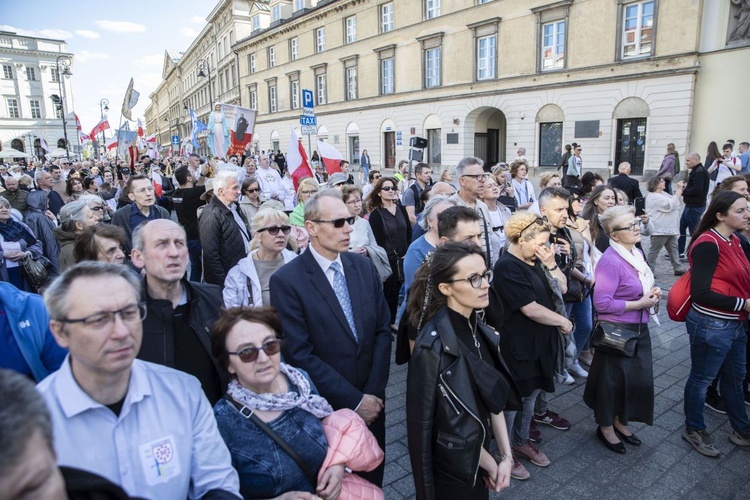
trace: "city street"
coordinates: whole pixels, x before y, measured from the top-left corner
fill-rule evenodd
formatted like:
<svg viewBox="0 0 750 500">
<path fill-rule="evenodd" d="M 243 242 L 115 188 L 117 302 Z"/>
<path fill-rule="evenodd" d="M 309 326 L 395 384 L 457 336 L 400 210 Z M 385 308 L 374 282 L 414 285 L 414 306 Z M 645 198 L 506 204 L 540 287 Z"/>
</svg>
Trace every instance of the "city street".
<svg viewBox="0 0 750 500">
<path fill-rule="evenodd" d="M 684 324 L 670 321 L 666 312 L 666 293 L 675 280 L 669 261 L 663 251 L 657 264 L 656 282 L 666 292 L 658 315 L 661 326 L 649 323 L 653 345 L 655 397 L 654 427 L 633 423 L 630 427 L 644 443 L 639 447 L 627 446 L 627 455 L 618 455 L 607 450 L 596 437 L 593 413 L 582 401 L 585 383 L 579 379 L 572 386 L 558 385 L 550 403 L 550 409 L 561 414 L 573 424 L 567 432 L 540 425 L 544 438 L 539 447 L 551 460 L 551 466 L 541 468 L 524 461 L 532 477 L 524 482 L 512 479 L 510 488 L 490 498 L 523 499 L 554 497 L 560 499 L 627 499 L 632 498 L 655 499 L 750 499 L 750 450 L 740 449 L 727 439 L 731 429 L 727 417 L 705 409 L 707 427 L 722 455 L 717 459 L 706 458 L 694 451 L 681 437 L 684 426 L 683 399 L 684 385 L 690 370 L 689 343 Z M 407 445 L 405 417 L 405 402 L 407 367 L 393 363 L 387 395 L 387 460 L 384 491 L 386 499 L 407 499 L 415 497 Z M 648 238 L 644 238 L 644 246 L 648 248 Z"/>
</svg>

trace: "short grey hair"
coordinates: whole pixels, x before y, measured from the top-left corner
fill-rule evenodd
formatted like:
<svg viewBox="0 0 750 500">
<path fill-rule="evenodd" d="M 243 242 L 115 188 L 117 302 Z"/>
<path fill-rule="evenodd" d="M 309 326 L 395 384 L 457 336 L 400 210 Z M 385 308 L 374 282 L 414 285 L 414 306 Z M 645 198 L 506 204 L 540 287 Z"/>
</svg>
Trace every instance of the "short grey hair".
<svg viewBox="0 0 750 500">
<path fill-rule="evenodd" d="M 630 163 L 626 162 L 623 162 L 619 164 L 618 168 L 618 172 L 620 173 L 624 173 L 630 170 L 632 168 L 631 167 Z"/>
<path fill-rule="evenodd" d="M 538 198 L 538 203 L 540 208 L 545 206 L 553 199 L 561 199 L 567 202 L 570 200 L 570 193 L 567 189 L 560 187 L 550 187 L 544 189 L 540 194 Z"/>
<path fill-rule="evenodd" d="M 217 194 L 219 189 L 225 188 L 230 178 L 235 178 L 233 179 L 238 180 L 238 173 L 233 170 L 227 169 L 222 169 L 217 172 L 214 178 L 213 185 L 214 190 Z"/>
<path fill-rule="evenodd" d="M 456 176 L 459 177 L 463 176 L 467 168 L 473 165 L 478 165 L 483 168 L 484 162 L 480 158 L 474 157 L 466 157 L 460 160 L 456 168 Z"/>
<path fill-rule="evenodd" d="M 99 196 L 89 193 L 81 195 L 77 200 L 82 201 L 90 208 L 97 206 L 103 206 L 105 203 L 103 199 Z"/>
<path fill-rule="evenodd" d="M 26 450 L 29 441 L 36 430 L 40 431 L 50 450 L 54 451 L 51 417 L 42 397 L 31 380 L 20 373 L 7 369 L 0 369 L 0 401 L 4 402 L 0 406 L 0 477 L 5 475 L 19 465 L 20 458 Z"/>
<path fill-rule="evenodd" d="M 320 211 L 319 200 L 326 197 L 333 198 L 343 201 L 342 193 L 338 189 L 330 188 L 315 194 L 305 202 L 304 219 L 306 221 L 318 219 L 320 216 Z"/>
<path fill-rule="evenodd" d="M 141 282 L 132 271 L 123 265 L 105 262 L 85 261 L 69 268 L 61 275 L 56 278 L 43 294 L 44 302 L 51 318 L 55 320 L 63 319 L 69 309 L 69 299 L 76 300 L 70 296 L 70 289 L 74 281 L 80 278 L 88 279 L 102 277 L 123 277 L 132 287 L 137 298 L 141 296 Z"/>
<path fill-rule="evenodd" d="M 429 231 L 429 226 L 428 219 L 432 216 L 432 212 L 438 204 L 445 203 L 453 206 L 457 205 L 456 201 L 452 200 L 449 196 L 445 195 L 437 195 L 429 199 L 424 208 L 422 212 L 422 217 L 419 222 L 420 227 L 426 231 Z"/>
<path fill-rule="evenodd" d="M 186 233 L 183 226 L 168 219 L 151 219 L 143 222 L 136 227 L 133 232 L 131 237 L 132 243 L 132 249 L 137 250 L 142 253 L 144 249 L 144 241 L 143 234 L 145 230 L 146 226 L 158 220 L 167 220 L 173 223 L 175 227 L 179 228 L 187 240 Z"/>
<path fill-rule="evenodd" d="M 614 224 L 616 220 L 625 215 L 630 214 L 634 215 L 635 209 L 632 205 L 616 205 L 607 209 L 601 214 L 598 217 L 606 235 L 611 235 L 613 229 L 615 229 Z"/>
<path fill-rule="evenodd" d="M 34 181 L 37 182 L 38 182 L 41 175 L 46 171 L 42 170 L 36 170 L 34 173 Z"/>
<path fill-rule="evenodd" d="M 60 226 L 64 231 L 75 232 L 76 229 L 75 224 L 84 220 L 85 214 L 85 208 L 89 208 L 87 201 L 80 199 L 65 204 L 61 209 L 59 213 Z"/>
</svg>

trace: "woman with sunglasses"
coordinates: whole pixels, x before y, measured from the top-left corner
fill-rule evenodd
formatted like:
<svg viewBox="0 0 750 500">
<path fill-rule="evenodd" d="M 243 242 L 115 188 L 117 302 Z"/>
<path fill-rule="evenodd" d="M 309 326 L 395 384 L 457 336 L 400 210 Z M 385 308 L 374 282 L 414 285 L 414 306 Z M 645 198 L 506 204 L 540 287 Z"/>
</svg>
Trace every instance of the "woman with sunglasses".
<svg viewBox="0 0 750 500">
<path fill-rule="evenodd" d="M 396 311 L 399 295 L 404 278 L 403 273 L 403 259 L 412 240 L 412 228 L 405 208 L 400 204 L 397 189 L 398 181 L 392 177 L 382 177 L 377 182 L 367 201 L 370 224 L 378 244 L 385 249 L 393 273 L 383 284 L 384 295 L 390 309 L 392 329 L 396 330 Z"/>
<path fill-rule="evenodd" d="M 595 248 L 594 257 L 594 266 L 601 255 L 609 245 L 609 239 L 600 222 L 598 217 L 606 210 L 617 205 L 617 198 L 614 190 L 606 185 L 600 185 L 595 188 L 585 203 L 581 214 L 584 219 L 588 220 L 591 238 Z"/>
<path fill-rule="evenodd" d="M 238 204 L 240 210 L 242 210 L 248 221 L 251 221 L 258 212 L 262 203 L 260 195 L 260 188 L 258 180 L 254 177 L 251 176 L 244 179 L 241 186 L 241 194 L 242 196 Z"/>
<path fill-rule="evenodd" d="M 518 406 L 520 396 L 501 353 L 499 335 L 484 323 L 477 312 L 489 306 L 489 291 L 493 270 L 487 268 L 482 250 L 473 244 L 461 241 L 445 243 L 437 248 L 417 271 L 409 296 L 407 310 L 409 320 L 419 331 L 409 363 L 406 403 L 408 444 L 417 499 L 488 499 L 488 488 L 497 492 L 509 485 L 511 470 L 511 449 L 503 409 Z M 494 435 L 499 452 L 493 457 L 489 451 L 489 444 Z"/>
<path fill-rule="evenodd" d="M 345 473 L 345 466 L 358 470 L 373 468 L 382 461 L 383 455 L 363 421 L 353 411 L 335 412 L 327 401 L 320 396 L 306 373 L 281 361 L 281 320 L 274 308 L 233 308 L 222 311 L 211 332 L 212 352 L 219 365 L 231 378 L 226 395 L 214 407 L 217 426 L 232 456 L 232 462 L 239 475 L 241 495 L 247 499 L 337 499 L 348 481 L 357 481 L 361 494 L 376 489 L 374 485 Z M 333 433 L 344 434 L 335 442 L 326 438 L 334 424 L 339 424 Z M 295 459 L 271 435 L 283 442 L 297 454 Z"/>
<path fill-rule="evenodd" d="M 250 244 L 250 251 L 247 257 L 240 260 L 228 273 L 224 284 L 223 295 L 225 307 L 258 307 L 270 305 L 270 295 L 269 282 L 271 277 L 280 267 L 294 259 L 297 255 L 295 251 L 287 249 L 288 244 L 291 248 L 296 249 L 294 240 L 289 237 L 291 230 L 288 216 L 282 211 L 268 208 L 264 208 L 257 213 L 250 223 L 254 236 Z"/>
<path fill-rule="evenodd" d="M 521 412 L 507 411 L 505 415 L 508 429 L 512 429 L 513 461 L 512 476 L 517 479 L 528 479 L 529 473 L 516 457 L 521 455 L 537 466 L 547 467 L 551 460 L 529 440 L 530 427 L 534 412 L 535 401 L 541 390 L 551 393 L 555 391 L 554 376 L 559 346 L 559 332 L 569 335 L 574 327 L 567 317 L 557 314 L 549 279 L 553 278 L 557 280 L 563 293 L 567 290 L 566 278 L 556 262 L 554 250 L 550 248 L 550 226 L 535 214 L 526 211 L 514 213 L 506 223 L 504 231 L 509 243 L 507 250 L 500 257 L 495 266 L 495 278 L 492 289 L 500 296 L 504 310 L 503 324 L 492 325 L 501 332 L 500 346 L 523 398 Z"/>
<path fill-rule="evenodd" d="M 642 442 L 627 428 L 631 420 L 653 425 L 654 391 L 651 343 L 648 325 L 649 319 L 661 297 L 661 288 L 654 286 L 654 276 L 637 244 L 641 240 L 640 221 L 634 214 L 634 206 L 618 206 L 608 209 L 599 217 L 605 234 L 609 237 L 609 245 L 595 267 L 596 283 L 593 293 L 593 304 L 599 320 L 615 323 L 629 329 L 638 329 L 639 337 L 633 357 L 609 354 L 599 348 L 595 350 L 584 394 L 584 402 L 593 410 L 598 427 L 596 433 L 599 440 L 611 451 L 621 454 L 627 453 L 623 441 L 633 446 L 639 446 Z"/>
</svg>

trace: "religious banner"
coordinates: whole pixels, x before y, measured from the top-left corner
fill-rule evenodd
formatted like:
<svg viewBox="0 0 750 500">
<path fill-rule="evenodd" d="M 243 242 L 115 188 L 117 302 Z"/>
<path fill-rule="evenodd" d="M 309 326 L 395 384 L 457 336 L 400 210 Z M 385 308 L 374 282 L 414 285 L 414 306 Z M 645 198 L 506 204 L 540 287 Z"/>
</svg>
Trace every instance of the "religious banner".
<svg viewBox="0 0 750 500">
<path fill-rule="evenodd" d="M 257 111 L 233 105 L 221 104 L 221 111 L 225 116 L 227 124 L 230 130 L 229 137 L 229 144 L 225 155 L 217 154 L 218 157 L 227 157 L 233 154 L 243 155 L 247 145 L 252 141 Z"/>
</svg>

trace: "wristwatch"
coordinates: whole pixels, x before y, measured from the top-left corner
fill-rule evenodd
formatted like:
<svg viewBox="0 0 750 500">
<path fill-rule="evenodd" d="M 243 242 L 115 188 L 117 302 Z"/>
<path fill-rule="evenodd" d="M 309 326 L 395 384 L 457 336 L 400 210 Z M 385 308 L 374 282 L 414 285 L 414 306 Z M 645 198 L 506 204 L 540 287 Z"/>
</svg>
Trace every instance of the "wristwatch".
<svg viewBox="0 0 750 500">
<path fill-rule="evenodd" d="M 556 264 L 554 267 L 550 268 L 548 268 L 548 271 L 552 272 L 558 269 L 560 267 Z"/>
</svg>

